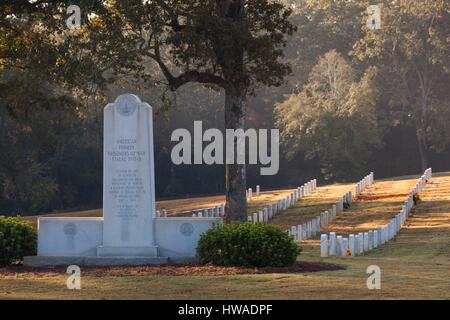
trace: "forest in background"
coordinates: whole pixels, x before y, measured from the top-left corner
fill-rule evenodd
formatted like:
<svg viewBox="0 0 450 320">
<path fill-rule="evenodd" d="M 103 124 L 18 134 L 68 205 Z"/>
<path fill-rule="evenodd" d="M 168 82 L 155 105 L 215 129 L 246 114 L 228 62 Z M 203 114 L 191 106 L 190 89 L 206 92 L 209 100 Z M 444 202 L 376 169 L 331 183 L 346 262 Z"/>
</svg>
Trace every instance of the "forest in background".
<svg viewBox="0 0 450 320">
<path fill-rule="evenodd" d="M 296 186 L 311 178 L 318 178 L 319 183 L 354 181 L 373 170 L 377 178 L 419 173 L 425 164 L 437 171 L 450 170 L 449 126 L 450 114 L 450 31 L 449 4 L 444 1 L 410 1 L 407 6 L 403 1 L 384 1 L 382 29 L 376 31 L 365 28 L 367 1 L 291 1 L 285 5 L 295 4 L 291 21 L 298 29 L 289 39 L 284 54 L 294 71 L 280 87 L 257 87 L 247 103 L 246 128 L 279 128 L 281 132 L 280 171 L 276 176 L 259 176 L 259 166 L 249 165 L 247 175 L 248 188 L 259 184 L 263 189 Z M 45 33 L 33 32 L 28 24 L 12 23 L 8 11 L 19 7 L 3 7 L 0 23 L 0 213 L 28 215 L 72 208 L 100 207 L 102 203 L 102 174 L 103 107 L 122 93 L 132 92 L 154 107 L 156 197 L 162 198 L 222 193 L 225 187 L 223 166 L 191 165 L 174 166 L 170 159 L 172 130 L 185 127 L 192 132 L 194 120 L 203 120 L 203 129 L 214 128 L 224 129 L 223 93 L 212 88 L 194 84 L 185 85 L 175 93 L 168 91 L 156 66 L 150 61 L 143 61 L 142 65 L 152 77 L 135 76 L 132 72 L 114 73 L 103 82 L 99 81 L 109 69 L 95 61 L 84 65 L 64 64 L 58 59 L 62 53 L 73 49 L 74 43 L 66 43 L 56 48 Z M 111 61 L 126 68 L 126 56 L 119 61 Z"/>
</svg>

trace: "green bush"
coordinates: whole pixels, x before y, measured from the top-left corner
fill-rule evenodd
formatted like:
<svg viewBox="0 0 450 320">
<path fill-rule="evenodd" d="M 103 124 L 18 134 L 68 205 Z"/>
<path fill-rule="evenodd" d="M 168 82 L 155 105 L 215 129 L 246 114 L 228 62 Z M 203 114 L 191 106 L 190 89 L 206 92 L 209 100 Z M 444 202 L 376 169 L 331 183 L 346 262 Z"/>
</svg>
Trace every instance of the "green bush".
<svg viewBox="0 0 450 320">
<path fill-rule="evenodd" d="M 17 260 L 21 260 L 24 256 L 36 254 L 37 240 L 37 233 L 30 224 L 22 220 L 18 217 L 10 217 L 0 216 L 0 265 L 5 265 L 13 263 Z"/>
<path fill-rule="evenodd" d="M 274 226 L 260 223 L 255 224 L 249 223 L 242 223 L 240 224 L 230 224 L 214 226 L 201 236 L 197 249 L 197 255 L 201 263 L 211 263 L 216 265 L 225 266 L 262 267 L 268 266 L 277 267 L 283 267 L 293 265 L 297 257 L 301 250 L 287 233 Z"/>
</svg>

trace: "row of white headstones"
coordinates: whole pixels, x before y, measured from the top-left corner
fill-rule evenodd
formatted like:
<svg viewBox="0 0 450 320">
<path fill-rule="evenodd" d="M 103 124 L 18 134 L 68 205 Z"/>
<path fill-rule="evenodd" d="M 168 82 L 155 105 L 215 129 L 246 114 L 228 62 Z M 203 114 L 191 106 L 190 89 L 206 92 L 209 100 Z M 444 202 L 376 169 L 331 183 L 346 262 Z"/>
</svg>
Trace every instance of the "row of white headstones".
<svg viewBox="0 0 450 320">
<path fill-rule="evenodd" d="M 280 211 L 285 210 L 293 205 L 298 200 L 308 195 L 317 188 L 317 178 L 310 181 L 299 187 L 285 198 L 269 205 L 258 212 L 248 217 L 248 221 L 255 223 L 258 222 L 267 222 L 274 217 L 272 216 Z M 192 217 L 223 217 L 225 210 L 225 204 L 221 204 L 213 207 L 205 208 L 200 209 L 194 213 L 192 213 Z M 165 208 L 161 210 L 156 210 L 153 218 L 168 218 L 168 212 Z M 358 187 L 361 193 L 366 187 L 366 185 L 363 178 L 359 184 L 358 182 L 356 189 L 358 193 Z M 253 192 L 251 187 L 246 192 L 247 201 L 250 202 L 253 197 Z M 350 191 L 343 196 L 343 202 L 350 202 L 352 196 Z M 259 185 L 256 185 L 256 196 L 258 197 L 261 191 Z M 335 214 L 337 209 L 334 207 L 329 210 Z M 316 231 L 314 227 L 312 227 L 312 220 L 311 223 L 310 229 L 314 229 L 314 235 L 316 235 Z M 338 202 L 337 206 L 342 208 L 343 204 Z M 320 215 L 328 215 L 327 211 Z M 186 214 L 192 212 L 187 210 Z M 308 224 L 305 224 L 305 231 Z"/>
<path fill-rule="evenodd" d="M 354 256 L 363 254 L 379 247 L 395 237 L 405 223 L 414 204 L 414 195 L 422 191 L 426 184 L 432 176 L 432 169 L 429 167 L 419 179 L 415 186 L 410 192 L 399 213 L 385 225 L 379 227 L 375 230 L 370 230 L 366 232 L 361 232 L 355 235 L 351 233 L 348 238 L 337 236 L 335 232 L 330 232 L 329 238 L 327 234 L 322 234 L 320 239 L 321 243 L 321 257 L 333 256 L 337 255 L 344 256 Z"/>
<path fill-rule="evenodd" d="M 279 200 L 276 202 L 269 204 L 257 213 L 253 213 L 252 215 L 248 215 L 248 221 L 254 223 L 260 222 L 267 223 L 276 213 L 287 209 L 300 199 L 308 195 L 317 188 L 317 180 L 314 179 L 301 186 L 284 198 Z M 192 217 L 223 217 L 225 210 L 225 204 L 221 204 L 216 206 L 208 208 L 204 208 L 192 213 Z M 156 211 L 155 218 L 167 218 L 167 210 L 163 209 L 162 211 L 158 210 Z M 251 201 L 253 197 L 253 191 L 250 187 L 246 192 L 247 201 Z M 255 195 L 257 198 L 261 193 L 260 185 L 257 185 Z M 193 212 L 191 210 L 183 213 Z"/>
<path fill-rule="evenodd" d="M 344 208 L 344 204 L 350 204 L 352 201 L 352 192 L 350 191 L 344 194 L 342 198 L 333 205 L 327 210 L 321 213 L 317 216 L 311 220 L 305 223 L 293 226 L 285 231 L 298 243 L 301 243 L 302 240 L 307 240 L 312 238 L 316 236 L 318 232 L 320 232 L 321 228 L 325 227 L 332 223 L 337 214 L 343 212 Z M 374 176 L 372 171 L 370 174 L 365 177 L 359 182 L 356 185 L 357 190 L 361 192 L 372 185 Z"/>
<path fill-rule="evenodd" d="M 180 214 L 185 214 L 192 213 L 192 217 L 198 218 L 207 217 L 223 217 L 225 210 L 225 205 L 223 204 L 211 207 L 195 210 L 195 212 L 191 211 L 180 212 Z M 155 214 L 155 218 L 167 218 L 167 212 L 166 208 L 161 210 L 157 210 Z M 252 188 L 248 188 L 250 189 L 246 190 L 247 201 L 250 201 L 253 196 Z M 258 184 L 256 187 L 256 196 L 260 196 L 260 187 Z"/>
<path fill-rule="evenodd" d="M 226 205 L 222 204 L 213 207 L 200 209 L 194 213 L 192 213 L 192 217 L 200 217 L 198 218 L 207 217 L 223 217 L 224 215 L 225 210 L 225 206 Z M 167 218 L 168 216 L 168 212 L 165 208 L 161 210 L 157 210 L 154 216 L 154 218 Z M 185 212 L 180 212 L 180 214 L 190 213 L 193 211 L 187 211 Z"/>
<path fill-rule="evenodd" d="M 299 187 L 285 197 L 275 202 L 269 204 L 259 211 L 247 216 L 247 220 L 252 223 L 266 223 L 274 217 L 277 213 L 287 209 L 291 207 L 299 200 L 312 193 L 317 187 L 317 180 L 313 179 Z"/>
<path fill-rule="evenodd" d="M 192 217 L 223 217 L 225 212 L 225 204 L 221 204 L 213 207 L 201 209 L 194 213 L 192 213 Z M 247 201 L 250 201 L 253 196 L 252 188 L 248 188 L 250 189 L 246 190 L 246 195 Z M 256 187 L 256 196 L 260 196 L 260 187 L 258 184 Z"/>
<path fill-rule="evenodd" d="M 372 171 L 370 174 L 365 177 L 359 182 L 356 184 L 355 189 L 355 195 L 358 196 L 366 189 L 371 186 L 373 185 L 374 179 L 374 174 Z"/>
</svg>

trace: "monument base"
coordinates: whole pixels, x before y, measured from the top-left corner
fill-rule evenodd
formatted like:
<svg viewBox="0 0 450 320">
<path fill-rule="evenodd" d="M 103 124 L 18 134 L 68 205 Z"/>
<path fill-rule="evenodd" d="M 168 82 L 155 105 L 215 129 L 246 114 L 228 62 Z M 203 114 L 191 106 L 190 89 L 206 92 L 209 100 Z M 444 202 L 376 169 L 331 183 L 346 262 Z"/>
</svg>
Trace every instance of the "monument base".
<svg viewBox="0 0 450 320">
<path fill-rule="evenodd" d="M 158 246 L 134 247 L 128 247 L 106 246 L 97 246 L 97 256 L 108 256 L 106 257 L 115 256 L 128 256 L 149 257 L 158 257 Z"/>
<path fill-rule="evenodd" d="M 42 217 L 38 219 L 38 248 L 36 257 L 25 257 L 24 264 L 30 266 L 44 266 L 77 264 L 92 265 L 143 265 L 148 264 L 185 263 L 195 261 L 197 245 L 201 235 L 214 225 L 222 223 L 222 219 L 217 217 L 201 218 L 186 217 L 160 218 L 154 219 L 155 227 L 155 246 L 135 247 L 115 247 L 103 243 L 103 218 Z"/>
<path fill-rule="evenodd" d="M 26 256 L 24 259 L 24 265 L 31 267 L 65 266 L 71 265 L 88 266 L 122 266 L 129 265 L 127 266 L 150 265 L 175 264 L 183 264 L 196 263 L 198 259 L 191 257 L 159 257 L 125 256 L 111 256 L 107 257 L 91 256 L 87 257 L 67 256 Z"/>
</svg>

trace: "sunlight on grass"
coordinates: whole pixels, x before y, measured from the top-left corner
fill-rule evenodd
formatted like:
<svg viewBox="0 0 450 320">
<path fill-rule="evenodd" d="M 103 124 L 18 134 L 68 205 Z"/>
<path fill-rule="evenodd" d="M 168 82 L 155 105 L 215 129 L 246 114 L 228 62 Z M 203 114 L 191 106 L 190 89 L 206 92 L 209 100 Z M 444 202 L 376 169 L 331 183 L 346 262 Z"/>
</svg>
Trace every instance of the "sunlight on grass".
<svg viewBox="0 0 450 320">
<path fill-rule="evenodd" d="M 54 271 L 45 277 L 36 273 L 12 275 L 5 275 L 0 269 L 0 299 L 22 298 L 31 299 L 112 299 L 116 298 L 131 299 L 450 299 L 450 174 L 437 174 L 420 195 L 422 200 L 412 211 L 406 225 L 394 240 L 365 255 L 352 258 L 339 257 L 319 258 L 319 242 L 315 239 L 302 242 L 303 251 L 298 259 L 302 261 L 336 263 L 346 265 L 346 270 L 317 272 L 313 273 L 262 274 L 190 276 L 149 275 L 144 272 L 128 275 L 120 275 L 120 269 L 113 277 L 105 271 L 105 275 L 82 273 L 82 290 L 72 291 L 65 289 L 66 275 Z M 353 233 L 371 229 L 386 222 L 399 211 L 406 194 L 418 178 L 412 176 L 405 179 L 395 178 L 378 181 L 362 194 L 361 201 L 357 201 L 322 232 L 336 231 L 340 234 Z M 285 227 L 306 221 L 328 207 L 354 185 L 332 185 L 321 187 L 291 208 L 277 215 L 271 223 Z M 366 267 L 374 264 L 380 266 L 382 273 L 382 290 L 369 291 L 366 287 Z M 289 190 L 264 193 L 251 204 L 249 210 L 254 210 L 287 194 Z M 174 201 L 173 208 L 190 208 L 196 203 L 201 206 L 221 201 L 219 196 L 213 200 L 206 198 Z M 78 215 L 99 214 L 98 210 L 71 214 Z"/>
</svg>

